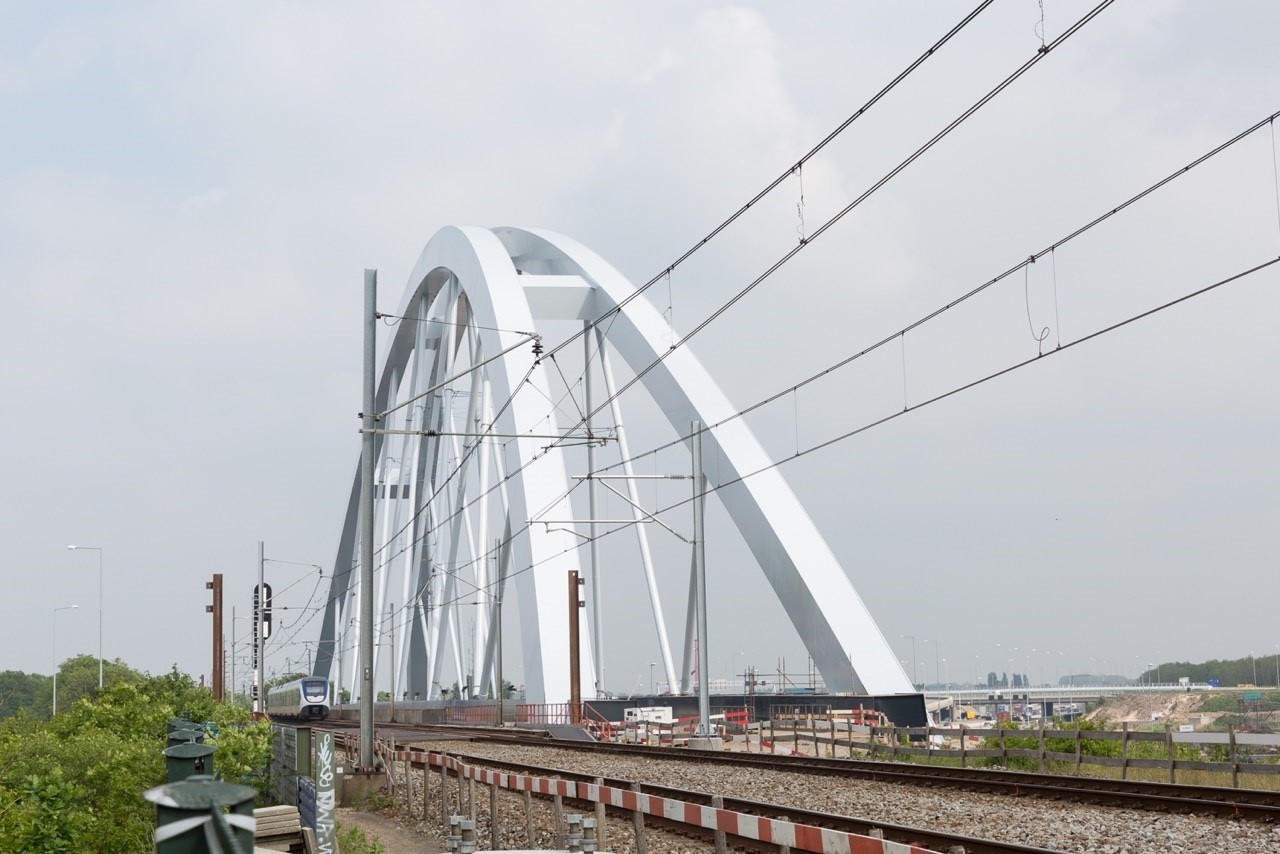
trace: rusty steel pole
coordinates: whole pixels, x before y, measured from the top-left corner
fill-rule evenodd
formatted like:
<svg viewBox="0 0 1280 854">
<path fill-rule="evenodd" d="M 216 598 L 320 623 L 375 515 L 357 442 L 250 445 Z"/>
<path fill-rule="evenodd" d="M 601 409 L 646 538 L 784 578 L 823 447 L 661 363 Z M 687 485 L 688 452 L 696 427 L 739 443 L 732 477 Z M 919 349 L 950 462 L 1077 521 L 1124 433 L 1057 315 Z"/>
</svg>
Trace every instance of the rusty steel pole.
<svg viewBox="0 0 1280 854">
<path fill-rule="evenodd" d="M 212 604 L 205 607 L 212 615 L 212 676 L 211 683 L 214 699 L 219 702 L 224 701 L 224 668 L 225 664 L 223 648 L 223 574 L 215 573 L 210 582 L 206 582 L 206 589 L 212 590 Z"/>
<path fill-rule="evenodd" d="M 580 593 L 580 581 L 578 570 L 572 570 L 568 572 L 569 638 L 570 700 L 570 723 L 576 725 L 581 721 L 580 658 L 579 649 L 579 611 L 581 606 Z"/>
</svg>

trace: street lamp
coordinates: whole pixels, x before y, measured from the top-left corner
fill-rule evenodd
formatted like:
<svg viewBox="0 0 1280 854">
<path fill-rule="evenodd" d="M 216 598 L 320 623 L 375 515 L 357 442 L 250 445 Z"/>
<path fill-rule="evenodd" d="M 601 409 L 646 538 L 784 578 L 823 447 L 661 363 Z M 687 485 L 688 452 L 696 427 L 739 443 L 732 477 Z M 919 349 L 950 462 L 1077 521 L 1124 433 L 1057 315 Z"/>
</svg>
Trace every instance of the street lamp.
<svg viewBox="0 0 1280 854">
<path fill-rule="evenodd" d="M 104 679 L 103 636 L 103 549 L 99 547 L 68 545 L 67 550 L 85 550 L 96 551 L 98 555 L 99 573 L 99 648 L 99 690 L 103 688 Z"/>
<path fill-rule="evenodd" d="M 911 640 L 912 644 L 913 681 L 913 685 L 918 683 L 918 675 L 915 668 L 916 654 L 915 637 L 913 636 L 899 635 L 900 639 L 907 639 Z"/>
<path fill-rule="evenodd" d="M 657 663 L 653 662 L 649 662 L 650 672 L 650 697 L 655 696 L 654 679 L 654 669 Z"/>
<path fill-rule="evenodd" d="M 52 686 L 52 716 L 56 716 L 57 702 L 57 679 L 58 667 L 56 649 L 56 640 L 57 612 L 63 610 L 78 609 L 78 603 L 73 605 L 56 607 L 53 610 L 53 627 L 52 650 L 53 667 Z"/>
<path fill-rule="evenodd" d="M 924 643 L 933 643 L 935 646 L 935 680 L 941 681 L 941 674 L 939 665 L 940 657 L 940 646 L 937 640 L 924 639 Z"/>
</svg>

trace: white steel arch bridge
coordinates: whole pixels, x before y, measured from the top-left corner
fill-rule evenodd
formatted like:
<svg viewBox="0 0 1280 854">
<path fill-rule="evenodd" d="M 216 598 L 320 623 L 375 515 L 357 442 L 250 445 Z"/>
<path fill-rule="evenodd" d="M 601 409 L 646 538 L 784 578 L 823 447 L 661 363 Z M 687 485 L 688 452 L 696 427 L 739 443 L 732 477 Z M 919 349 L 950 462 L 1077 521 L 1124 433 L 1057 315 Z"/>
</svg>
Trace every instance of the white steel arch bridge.
<svg viewBox="0 0 1280 854">
<path fill-rule="evenodd" d="M 581 626 L 582 696 L 596 696 L 602 669 L 592 656 L 592 633 L 599 642 L 602 581 L 597 577 L 592 524 L 573 521 L 563 441 L 611 440 L 625 461 L 631 456 L 612 363 L 615 355 L 638 374 L 671 348 L 670 330 L 664 319 L 624 276 L 588 248 L 559 234 L 533 229 L 446 227 L 430 239 L 408 280 L 392 336 L 381 349 L 375 399 L 380 418 L 375 444 L 374 590 L 359 590 L 359 465 L 345 514 L 313 672 L 357 693 L 364 662 L 358 660 L 360 597 L 373 595 L 378 642 L 372 664 L 378 690 L 428 699 L 456 680 L 472 697 L 488 696 L 494 682 L 499 601 L 517 599 L 526 697 L 531 702 L 563 702 L 570 697 L 567 572 L 582 569 L 591 608 Z M 877 694 L 913 693 L 904 671 L 835 557 L 776 468 L 715 490 L 831 691 Z M 545 407 L 551 396 L 547 375 L 531 353 L 539 323 L 590 323 L 614 311 L 614 316 L 583 334 L 585 412 L 608 400 L 608 419 L 598 415 L 589 425 L 558 425 Z M 736 412 L 687 345 L 672 350 L 640 380 L 680 436 L 688 435 L 691 420 L 714 425 Z M 636 571 L 643 573 L 661 665 L 668 684 L 689 691 L 694 632 L 688 607 L 682 659 L 674 656 L 644 524 L 636 524 Z M 704 471 L 717 471 L 722 482 L 767 467 L 771 460 L 742 419 L 734 419 L 703 435 Z M 636 523 L 645 519 L 631 479 L 617 487 Z"/>
</svg>

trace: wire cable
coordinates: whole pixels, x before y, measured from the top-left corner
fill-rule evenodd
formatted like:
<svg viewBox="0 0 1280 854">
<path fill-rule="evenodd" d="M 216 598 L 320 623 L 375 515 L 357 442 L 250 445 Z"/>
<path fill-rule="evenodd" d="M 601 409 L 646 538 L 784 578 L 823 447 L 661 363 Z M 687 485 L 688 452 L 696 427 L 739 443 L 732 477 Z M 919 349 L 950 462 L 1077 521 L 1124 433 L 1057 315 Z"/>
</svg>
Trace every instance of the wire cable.
<svg viewBox="0 0 1280 854">
<path fill-rule="evenodd" d="M 575 333 L 547 353 L 554 354 L 567 347 L 570 343 L 608 319 L 614 317 L 629 303 L 665 277 L 669 280 L 670 273 L 695 254 L 764 198 L 821 151 L 959 33 L 995 0 L 984 0 L 950 30 L 805 154 L 712 230 L 619 304 L 595 319 L 584 324 L 584 329 Z"/>
<path fill-rule="evenodd" d="M 1246 278 L 1280 263 L 1280 255 L 1161 304 L 1068 342 L 1053 350 L 1022 360 L 931 397 L 900 411 L 896 411 L 809 447 L 792 456 L 782 458 L 767 465 L 707 488 L 649 514 L 655 517 L 682 507 L 704 496 L 735 485 L 800 458 L 825 449 L 911 413 L 965 392 L 1086 343 L 1122 329 L 1132 324 Z M 627 521 L 594 536 L 575 541 L 572 546 L 523 568 L 507 573 L 506 580 L 530 571 L 545 563 L 559 559 L 564 554 L 582 548 L 591 542 L 633 527 L 637 522 Z M 437 603 L 430 607 L 449 607 L 461 600 Z"/>
<path fill-rule="evenodd" d="M 1111 5 L 1116 0 L 1103 0 L 1062 34 L 1037 52 L 1017 69 L 847 205 L 817 228 L 809 238 L 801 241 L 700 322 L 687 334 L 660 353 L 656 359 L 638 372 L 611 396 L 590 412 L 588 416 L 594 416 L 641 380 L 677 349 L 689 341 L 831 228 L 973 115 Z M 621 303 L 619 307 L 634 298 L 638 290 Z"/>
</svg>

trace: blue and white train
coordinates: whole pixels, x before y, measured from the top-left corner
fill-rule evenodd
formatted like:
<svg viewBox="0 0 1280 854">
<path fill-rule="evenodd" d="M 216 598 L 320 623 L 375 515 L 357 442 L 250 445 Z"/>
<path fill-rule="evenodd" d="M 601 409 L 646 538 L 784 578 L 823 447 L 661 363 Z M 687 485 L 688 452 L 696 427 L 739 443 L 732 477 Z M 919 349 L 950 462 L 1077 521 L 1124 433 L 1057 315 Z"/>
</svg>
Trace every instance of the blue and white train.
<svg viewBox="0 0 1280 854">
<path fill-rule="evenodd" d="M 267 694 L 267 712 L 271 717 L 310 720 L 323 720 L 329 715 L 329 680 L 323 677 L 306 677 L 271 688 Z"/>
</svg>

